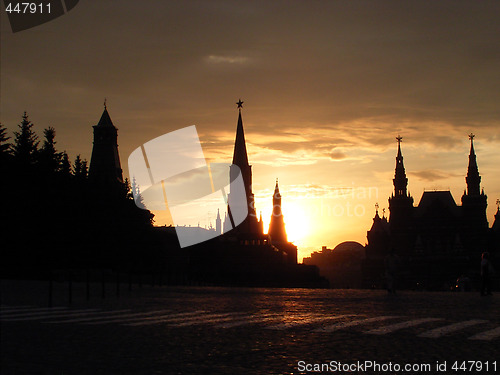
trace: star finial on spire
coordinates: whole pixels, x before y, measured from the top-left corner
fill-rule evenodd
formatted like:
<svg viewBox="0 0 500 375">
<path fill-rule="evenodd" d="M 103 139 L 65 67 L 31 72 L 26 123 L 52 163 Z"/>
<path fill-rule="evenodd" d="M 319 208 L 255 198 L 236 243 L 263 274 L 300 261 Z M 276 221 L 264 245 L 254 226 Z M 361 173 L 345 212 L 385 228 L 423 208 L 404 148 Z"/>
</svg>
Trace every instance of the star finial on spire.
<svg viewBox="0 0 500 375">
<path fill-rule="evenodd" d="M 107 109 L 107 100 L 108 99 L 104 98 L 104 109 Z"/>
<path fill-rule="evenodd" d="M 399 144 L 400 144 L 403 138 L 403 137 L 398 134 L 398 137 L 397 135 L 396 139 L 398 143 Z"/>
<path fill-rule="evenodd" d="M 376 211 L 377 214 L 378 212 L 379 206 L 378 201 L 375 205 Z"/>
<path fill-rule="evenodd" d="M 241 110 L 242 107 L 244 102 L 243 102 L 240 98 L 238 102 L 236 102 L 237 106 L 237 108 Z"/>
<path fill-rule="evenodd" d="M 474 138 L 476 136 L 472 133 L 471 132 L 468 136 L 470 141 L 471 139 L 471 142 Z"/>
</svg>

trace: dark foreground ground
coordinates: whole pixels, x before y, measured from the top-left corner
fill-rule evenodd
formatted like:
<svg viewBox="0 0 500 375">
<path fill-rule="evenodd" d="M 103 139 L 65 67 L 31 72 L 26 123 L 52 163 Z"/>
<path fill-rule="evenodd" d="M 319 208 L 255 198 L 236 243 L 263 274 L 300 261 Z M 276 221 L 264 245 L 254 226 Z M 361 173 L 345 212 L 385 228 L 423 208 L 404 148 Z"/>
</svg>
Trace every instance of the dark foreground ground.
<svg viewBox="0 0 500 375">
<path fill-rule="evenodd" d="M 47 308 L 47 283 L 1 281 L 1 356 L 0 371 L 1 375 L 24 374 L 78 375 L 85 374 L 305 374 L 329 373 L 336 374 L 356 373 L 379 374 L 443 374 L 500 373 L 500 304 L 498 296 L 481 297 L 476 293 L 455 293 L 401 292 L 394 296 L 383 291 L 166 287 L 134 286 L 131 292 L 124 286 L 117 297 L 115 285 L 107 285 L 104 300 L 100 284 L 93 285 L 87 301 L 84 284 L 75 284 L 72 296 L 73 302 L 69 307 L 67 285 L 56 282 L 52 309 Z M 367 361 L 377 368 L 359 366 L 357 360 L 362 365 Z"/>
</svg>

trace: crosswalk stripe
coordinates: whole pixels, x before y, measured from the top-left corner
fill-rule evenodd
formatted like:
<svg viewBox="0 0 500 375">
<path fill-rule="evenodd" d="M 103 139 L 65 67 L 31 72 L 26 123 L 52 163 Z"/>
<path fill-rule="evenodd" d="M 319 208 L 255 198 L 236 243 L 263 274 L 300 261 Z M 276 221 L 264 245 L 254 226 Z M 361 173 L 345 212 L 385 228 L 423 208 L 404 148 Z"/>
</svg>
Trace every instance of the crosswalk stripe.
<svg viewBox="0 0 500 375">
<path fill-rule="evenodd" d="M 278 329 L 276 330 L 287 329 L 281 327 L 290 327 L 303 321 L 307 319 L 311 319 L 311 318 L 316 315 L 312 314 L 306 314 L 304 315 L 282 315 L 281 317 L 281 321 L 274 325 L 264 327 L 267 329 Z"/>
<path fill-rule="evenodd" d="M 65 310 L 69 308 L 65 307 L 53 307 L 51 308 L 43 308 L 21 309 L 17 309 L 1 310 L 0 313 L 0 317 L 10 317 L 10 315 L 17 317 L 20 317 L 28 315 L 33 315 L 54 311 Z"/>
<path fill-rule="evenodd" d="M 171 318 L 174 319 L 176 318 L 181 319 L 188 316 L 201 313 L 204 311 L 197 311 L 193 312 L 164 314 L 157 315 L 144 313 L 138 314 L 132 314 L 128 317 L 119 318 L 115 319 L 108 319 L 94 322 L 82 323 L 89 325 L 96 325 L 114 323 L 123 323 L 139 321 L 141 322 L 146 321 L 152 320 L 167 319 Z M 130 324 L 123 324 L 126 325 L 132 325 Z M 147 316 L 149 315 L 155 315 L 153 316 Z"/>
<path fill-rule="evenodd" d="M 79 323 L 87 325 L 96 325 L 112 323 L 117 323 L 127 326 L 144 326 L 165 323 L 172 327 L 186 327 L 205 324 L 212 324 L 217 328 L 225 329 L 247 325 L 270 322 L 270 325 L 263 325 L 262 329 L 285 330 L 295 327 L 300 327 L 311 324 L 320 323 L 324 326 L 311 330 L 315 332 L 331 332 L 361 325 L 404 317 L 400 316 L 381 316 L 368 318 L 353 314 L 331 315 L 308 314 L 298 315 L 285 315 L 267 312 L 259 313 L 231 312 L 224 312 L 212 313 L 204 311 L 176 312 L 169 310 L 158 310 L 138 312 L 128 309 L 103 311 L 99 309 L 86 309 L 72 310 L 67 307 L 1 306 L 0 311 L 0 322 L 19 322 L 24 321 L 47 320 L 42 322 L 48 324 Z M 488 320 L 472 319 L 447 325 L 426 331 L 416 336 L 424 338 L 439 338 L 479 324 L 488 323 Z M 421 318 L 390 324 L 363 332 L 367 334 L 383 335 L 427 323 L 445 320 L 441 318 Z M 489 341 L 500 337 L 500 326 L 474 335 L 467 339 Z M 356 317 L 363 318 L 326 325 L 328 321 L 341 319 L 350 317 Z"/>
<path fill-rule="evenodd" d="M 163 323 L 181 322 L 196 322 L 192 324 L 202 324 L 208 319 L 212 318 L 223 317 L 231 315 L 238 314 L 238 313 L 218 313 L 214 314 L 209 314 L 205 315 L 201 314 L 197 316 L 191 317 L 176 317 L 168 318 L 170 317 L 164 318 L 160 317 L 147 321 L 142 321 L 133 323 L 125 324 L 123 325 L 130 326 L 136 326 L 151 325 Z"/>
<path fill-rule="evenodd" d="M 202 319 L 189 321 L 176 324 L 171 324 L 171 326 L 178 327 L 183 327 L 202 324 L 206 324 L 217 323 L 234 320 L 234 315 L 243 315 L 239 317 L 243 318 L 248 317 L 252 317 L 252 315 L 248 315 L 244 317 L 244 313 L 230 313 L 226 314 L 220 314 L 223 315 L 229 315 L 225 317 L 224 316 L 218 317 L 208 318 L 208 316 L 202 317 Z"/>
<path fill-rule="evenodd" d="M 19 318 L 0 319 L 4 322 L 16 322 L 21 321 L 40 320 L 53 318 L 57 318 L 71 316 L 71 317 L 76 316 L 80 316 L 87 315 L 94 312 L 99 311 L 98 309 L 87 309 L 83 310 L 74 310 L 68 311 L 63 314 L 59 314 L 60 311 L 52 313 L 54 314 L 45 313 L 42 315 L 31 316 Z"/>
<path fill-rule="evenodd" d="M 312 316 L 307 316 L 302 319 L 290 322 L 278 324 L 270 326 L 264 327 L 268 329 L 279 330 L 285 330 L 294 327 L 310 324 L 320 321 L 336 320 L 353 315 L 348 315 L 326 316 L 320 316 L 314 315 Z"/>
<path fill-rule="evenodd" d="M 218 328 L 226 328 L 224 329 L 231 328 L 246 325 L 265 322 L 275 320 L 281 318 L 282 318 L 282 316 L 277 314 L 264 314 L 257 316 L 253 316 L 243 320 L 234 321 L 229 323 L 225 323 L 218 325 L 215 326 Z"/>
<path fill-rule="evenodd" d="M 83 315 L 83 318 L 79 318 L 73 319 L 73 316 L 68 316 L 67 319 L 63 319 L 54 321 L 45 321 L 41 323 L 48 324 L 52 324 L 73 323 L 77 323 L 82 322 L 102 319 L 106 319 L 110 317 L 121 316 L 117 313 L 126 313 L 132 310 L 126 309 L 124 310 L 112 310 L 95 312 L 90 315 Z M 95 316 L 98 315 L 105 315 L 108 314 L 113 314 L 115 315 L 101 316 Z"/>
<path fill-rule="evenodd" d="M 437 338 L 445 335 L 451 333 L 455 332 L 468 327 L 487 322 L 487 320 L 479 320 L 470 320 L 453 324 L 427 331 L 417 336 L 421 337 L 432 338 Z"/>
<path fill-rule="evenodd" d="M 415 326 L 425 323 L 430 322 L 443 320 L 439 318 L 424 318 L 422 319 L 417 319 L 385 326 L 365 332 L 365 333 L 370 334 L 383 335 L 389 333 L 395 332 L 395 331 Z"/>
<path fill-rule="evenodd" d="M 398 316 L 382 316 L 378 317 L 363 319 L 338 323 L 324 327 L 320 327 L 314 330 L 314 332 L 332 332 L 346 328 L 364 324 L 386 320 L 391 319 L 398 318 Z"/>
<path fill-rule="evenodd" d="M 500 335 L 500 327 L 497 327 L 497 328 L 490 330 L 482 332 L 473 336 L 469 337 L 469 339 L 474 340 L 482 340 L 489 341 L 499 337 Z"/>
</svg>

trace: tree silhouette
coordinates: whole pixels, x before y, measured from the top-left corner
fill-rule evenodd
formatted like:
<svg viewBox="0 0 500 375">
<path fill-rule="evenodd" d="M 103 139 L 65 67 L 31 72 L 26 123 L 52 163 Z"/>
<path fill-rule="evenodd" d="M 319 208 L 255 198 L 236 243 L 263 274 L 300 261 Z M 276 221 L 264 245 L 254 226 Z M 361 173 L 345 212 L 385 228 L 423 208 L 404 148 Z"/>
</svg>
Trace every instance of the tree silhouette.
<svg viewBox="0 0 500 375">
<path fill-rule="evenodd" d="M 11 144 L 7 141 L 11 138 L 7 136 L 7 130 L 0 122 L 0 165 L 4 166 L 6 164 L 11 152 Z"/>
<path fill-rule="evenodd" d="M 88 171 L 87 162 L 84 158 L 82 161 L 80 154 L 78 154 L 74 162 L 73 170 L 73 174 L 77 179 L 81 180 L 86 179 L 88 175 Z"/>
<path fill-rule="evenodd" d="M 69 177 L 71 174 L 71 164 L 69 160 L 69 157 L 66 151 L 63 151 L 61 155 L 61 159 L 60 170 L 61 174 L 65 177 Z"/>
<path fill-rule="evenodd" d="M 84 180 L 85 179 L 88 177 L 88 164 L 86 159 L 83 159 L 81 165 L 81 176 Z"/>
<path fill-rule="evenodd" d="M 145 209 L 146 209 L 146 206 L 145 206 L 143 197 L 141 193 L 140 188 L 136 181 L 135 177 L 133 177 L 131 189 L 132 195 L 136 204 L 138 208 Z"/>
<path fill-rule="evenodd" d="M 46 173 L 52 174 L 59 171 L 61 163 L 62 155 L 56 151 L 55 144 L 56 144 L 55 137 L 56 133 L 54 127 L 50 127 L 44 130 L 44 141 L 41 149 L 38 154 L 38 159 L 42 170 Z"/>
<path fill-rule="evenodd" d="M 0 193 L 5 198 L 2 208 L 2 230 L 9 234 L 1 239 L 0 272 L 13 277 L 46 277 L 49 269 L 107 268 L 137 271 L 159 266 L 156 255 L 161 253 L 162 249 L 153 235 L 153 213 L 137 208 L 133 200 L 131 187 L 128 180 L 107 192 L 88 181 L 88 163 L 78 154 L 72 166 L 68 152 L 58 152 L 56 148 L 56 131 L 52 126 L 44 129 L 42 146 L 25 111 L 10 146 L 6 128 L 0 124 L 0 157 L 2 176 L 10 184 L 0 183 Z M 41 244 L 49 245 L 42 249 Z"/>
<path fill-rule="evenodd" d="M 25 111 L 22 117 L 22 121 L 18 126 L 20 130 L 18 132 L 14 132 L 15 137 L 13 146 L 12 151 L 14 159 L 18 165 L 23 166 L 33 165 L 35 161 L 35 156 L 37 152 L 39 143 L 38 141 L 38 137 L 32 129 L 33 125 L 29 120 L 26 111 Z"/>
<path fill-rule="evenodd" d="M 129 180 L 127 179 L 129 178 L 125 178 L 124 183 L 124 187 L 125 195 L 127 199 L 132 200 L 133 198 L 133 193 L 131 185 Z"/>
</svg>

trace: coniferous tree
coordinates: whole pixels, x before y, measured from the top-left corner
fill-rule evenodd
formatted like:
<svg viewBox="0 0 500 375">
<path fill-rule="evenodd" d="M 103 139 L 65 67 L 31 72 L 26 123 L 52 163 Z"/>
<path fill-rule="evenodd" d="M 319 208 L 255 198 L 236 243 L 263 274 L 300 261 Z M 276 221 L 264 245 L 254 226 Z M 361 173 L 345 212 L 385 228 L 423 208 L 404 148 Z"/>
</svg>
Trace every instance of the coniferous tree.
<svg viewBox="0 0 500 375">
<path fill-rule="evenodd" d="M 71 164 L 69 158 L 69 157 L 66 151 L 63 151 L 61 157 L 60 171 L 63 176 L 67 177 L 71 175 Z"/>
<path fill-rule="evenodd" d="M 38 137 L 34 131 L 32 130 L 33 124 L 28 118 L 27 112 L 24 112 L 21 123 L 18 125 L 20 130 L 18 132 L 14 132 L 15 138 L 12 150 L 13 155 L 14 159 L 18 164 L 22 166 L 26 166 L 33 165 L 35 161 L 35 156 L 38 150 Z"/>
<path fill-rule="evenodd" d="M 11 144 L 7 142 L 7 141 L 11 138 L 7 136 L 7 130 L 0 122 L 0 165 L 4 165 L 6 164 L 11 152 Z"/>
<path fill-rule="evenodd" d="M 44 130 L 44 141 L 42 147 L 39 152 L 39 156 L 38 159 L 44 173 L 54 173 L 59 171 L 61 162 L 62 155 L 56 151 L 55 144 L 56 144 L 55 137 L 56 133 L 54 127 L 50 127 Z"/>
<path fill-rule="evenodd" d="M 125 178 L 124 182 L 123 186 L 124 184 L 125 197 L 128 199 L 133 199 L 133 195 L 131 186 L 129 181 L 128 178 Z"/>
<path fill-rule="evenodd" d="M 132 193 L 132 197 L 134 198 L 136 206 L 142 209 L 146 209 L 144 202 L 144 200 L 141 193 L 140 188 L 136 181 L 135 176 L 132 181 L 131 191 Z"/>
<path fill-rule="evenodd" d="M 86 159 L 83 159 L 81 162 L 80 175 L 82 179 L 87 179 L 88 175 L 88 164 Z"/>
<path fill-rule="evenodd" d="M 80 178 L 82 175 L 82 160 L 80 154 L 78 154 L 75 159 L 75 160 L 73 164 L 73 175 L 78 178 Z"/>
</svg>

